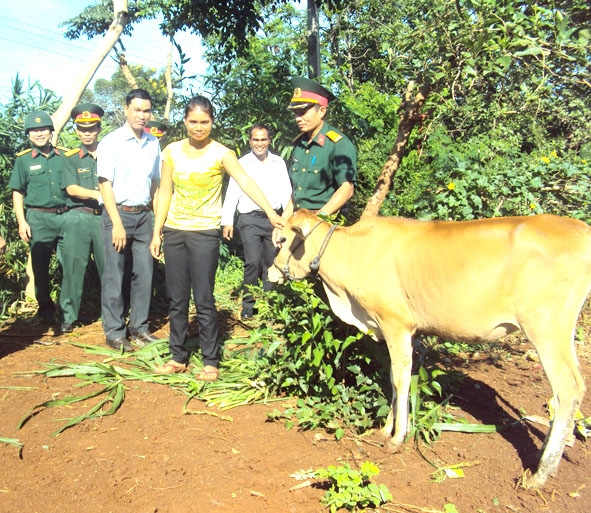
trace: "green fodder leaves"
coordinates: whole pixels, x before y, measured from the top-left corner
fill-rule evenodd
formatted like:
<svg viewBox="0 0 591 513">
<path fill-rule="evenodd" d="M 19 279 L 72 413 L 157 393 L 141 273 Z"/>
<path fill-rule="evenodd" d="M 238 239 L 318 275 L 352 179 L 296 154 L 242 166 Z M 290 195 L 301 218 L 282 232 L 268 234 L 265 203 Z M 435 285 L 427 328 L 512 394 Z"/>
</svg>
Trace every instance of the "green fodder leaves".
<svg viewBox="0 0 591 513">
<path fill-rule="evenodd" d="M 321 501 L 330 508 L 331 513 L 343 508 L 351 511 L 363 509 L 370 507 L 377 507 L 392 500 L 392 496 L 385 485 L 372 483 L 371 479 L 379 474 L 379 468 L 374 463 L 366 461 L 361 466 L 359 470 L 353 469 L 347 462 L 340 466 L 333 466 L 317 469 L 313 474 L 313 478 L 329 480 L 329 488 Z"/>
</svg>

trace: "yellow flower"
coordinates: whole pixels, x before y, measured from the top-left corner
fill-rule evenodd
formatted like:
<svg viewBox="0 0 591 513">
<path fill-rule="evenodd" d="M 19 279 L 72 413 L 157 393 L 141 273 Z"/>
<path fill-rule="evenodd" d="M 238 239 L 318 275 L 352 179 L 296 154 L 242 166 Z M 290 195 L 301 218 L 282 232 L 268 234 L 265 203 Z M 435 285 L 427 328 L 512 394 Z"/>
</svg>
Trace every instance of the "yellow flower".
<svg viewBox="0 0 591 513">
<path fill-rule="evenodd" d="M 550 159 L 547 157 L 542 157 L 541 159 L 543 162 L 547 164 L 550 163 Z"/>
<path fill-rule="evenodd" d="M 550 153 L 550 157 L 554 158 L 558 158 L 557 152 L 556 151 L 553 151 Z"/>
<path fill-rule="evenodd" d="M 532 204 L 531 202 L 529 206 L 530 208 L 530 209 L 534 210 L 538 207 L 537 206 L 536 204 L 532 202 Z"/>
<path fill-rule="evenodd" d="M 447 185 L 447 188 L 450 190 L 454 190 L 455 188 L 455 183 L 451 182 Z"/>
</svg>

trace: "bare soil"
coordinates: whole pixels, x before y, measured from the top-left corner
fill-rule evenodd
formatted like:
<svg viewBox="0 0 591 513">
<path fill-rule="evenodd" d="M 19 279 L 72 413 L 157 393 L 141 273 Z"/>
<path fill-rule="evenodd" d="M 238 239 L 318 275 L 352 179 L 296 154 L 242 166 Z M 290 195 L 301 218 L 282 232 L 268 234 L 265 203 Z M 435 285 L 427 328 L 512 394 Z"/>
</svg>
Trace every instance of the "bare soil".
<svg viewBox="0 0 591 513">
<path fill-rule="evenodd" d="M 320 503 L 325 491 L 324 483 L 297 481 L 291 473 L 349 462 L 354 468 L 369 459 L 382 469 L 375 481 L 386 485 L 395 499 L 380 511 L 441 512 L 446 504 L 454 504 L 458 512 L 591 512 L 591 460 L 589 444 L 578 440 L 565 453 L 557 475 L 540 491 L 526 490 L 519 486 L 525 469 L 534 469 L 547 427 L 525 421 L 496 434 L 444 433 L 434 445 L 417 447 L 409 442 L 399 454 L 389 454 L 381 448 L 378 435 L 346 436 L 340 441 L 322 431 L 303 432 L 269 421 L 266 414 L 278 405 L 248 405 L 220 414 L 195 400 L 190 407 L 204 414 L 182 414 L 186 395 L 162 385 L 140 383 L 128 386 L 124 403 L 116 414 L 81 423 L 52 438 L 51 434 L 69 418 L 87 411 L 90 404 L 44 409 L 18 430 L 17 425 L 32 407 L 51 399 L 81 394 L 78 379 L 23 376 L 18 373 L 41 368 L 43 362 L 56 361 L 80 362 L 92 358 L 71 341 L 104 344 L 100 323 L 89 324 L 68 335 L 57 335 L 27 323 L 14 322 L 0 330 L 0 437 L 17 438 L 24 444 L 21 453 L 16 447 L 0 444 L 0 513 L 109 513 L 180 513 L 210 511 L 251 513 L 327 511 Z M 452 363 L 467 376 L 455 401 L 456 413 L 471 422 L 501 424 L 526 414 L 546 417 L 545 403 L 552 395 L 540 364 L 531 356 L 529 343 L 520 343 L 500 353 L 462 354 Z M 434 466 L 463 464 L 464 478 L 433 481 Z M 578 344 L 579 356 L 585 377 L 591 373 L 590 346 Z M 244 325 L 226 315 L 226 333 L 244 330 Z M 591 415 L 590 393 L 581 411 Z M 155 326 L 159 335 L 167 336 L 167 325 Z"/>
</svg>

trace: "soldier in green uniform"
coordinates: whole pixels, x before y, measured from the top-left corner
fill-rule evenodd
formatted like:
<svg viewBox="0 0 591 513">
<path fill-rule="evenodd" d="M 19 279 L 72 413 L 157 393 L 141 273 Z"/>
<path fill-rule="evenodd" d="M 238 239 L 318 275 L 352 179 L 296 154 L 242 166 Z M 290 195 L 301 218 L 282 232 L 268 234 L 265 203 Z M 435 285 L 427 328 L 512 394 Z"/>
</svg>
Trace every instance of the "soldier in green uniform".
<svg viewBox="0 0 591 513">
<path fill-rule="evenodd" d="M 312 80 L 296 76 L 292 81 L 294 92 L 289 107 L 301 132 L 295 140 L 288 168 L 293 187 L 292 200 L 284 213 L 285 220 L 292 215 L 293 211 L 302 208 L 306 208 L 315 212 L 330 215 L 340 210 L 353 195 L 357 177 L 357 152 L 355 147 L 346 135 L 325 121 L 328 105 L 335 97 L 332 93 Z"/>
<path fill-rule="evenodd" d="M 102 208 L 99 204 L 100 195 L 96 170 L 96 152 L 101 126 L 101 119 L 105 112 L 100 106 L 90 103 L 82 103 L 72 109 L 71 114 L 75 130 L 81 142 L 80 147 L 66 152 L 66 164 L 62 179 L 62 187 L 67 193 L 66 205 L 69 211 L 64 215 L 63 262 L 63 278 L 60 296 L 61 322 L 61 332 L 71 332 L 78 319 L 85 274 L 91 250 L 100 277 L 104 268 L 104 247 L 100 224 Z"/>
<path fill-rule="evenodd" d="M 50 116 L 46 111 L 38 110 L 30 113 L 25 117 L 24 129 L 33 147 L 17 154 L 12 174 L 7 186 L 13 190 L 13 205 L 18 224 L 19 234 L 22 240 L 30 244 L 33 273 L 35 282 L 35 293 L 39 308 L 38 315 L 42 321 L 52 323 L 55 319 L 55 305 L 50 295 L 50 286 L 49 271 L 51 256 L 55 249 L 60 264 L 62 255 L 62 234 L 63 214 L 66 210 L 66 199 L 61 187 L 63 169 L 65 165 L 63 149 L 54 147 L 51 143 L 51 138 L 54 127 Z"/>
</svg>

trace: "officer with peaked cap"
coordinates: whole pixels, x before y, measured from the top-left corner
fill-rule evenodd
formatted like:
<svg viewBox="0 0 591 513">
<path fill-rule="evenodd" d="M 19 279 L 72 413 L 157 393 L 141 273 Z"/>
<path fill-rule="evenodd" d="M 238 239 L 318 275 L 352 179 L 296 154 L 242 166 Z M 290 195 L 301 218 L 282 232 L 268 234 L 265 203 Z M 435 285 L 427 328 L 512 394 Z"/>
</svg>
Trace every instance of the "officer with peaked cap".
<svg viewBox="0 0 591 513">
<path fill-rule="evenodd" d="M 102 208 L 99 204 L 100 195 L 98 186 L 96 156 L 99 135 L 101 131 L 101 121 L 104 111 L 100 106 L 92 103 L 82 103 L 72 108 L 71 115 L 75 131 L 81 143 L 78 148 L 66 152 L 66 165 L 62 178 L 62 187 L 67 194 L 68 211 L 64 216 L 64 232 L 63 279 L 60 297 L 60 309 L 61 331 L 65 333 L 72 331 L 75 324 L 78 320 L 85 274 L 91 250 L 100 278 L 104 268 L 104 247 L 100 223 Z"/>
<path fill-rule="evenodd" d="M 355 147 L 345 134 L 326 122 L 325 118 L 329 102 L 335 99 L 334 95 L 328 90 L 312 80 L 301 77 L 296 77 L 291 80 L 294 90 L 288 109 L 293 113 L 300 132 L 294 141 L 288 169 L 293 187 L 292 198 L 283 215 L 286 220 L 297 209 L 306 208 L 315 212 L 330 215 L 340 210 L 353 195 L 357 177 L 357 152 Z M 273 240 L 278 241 L 279 234 L 276 230 Z"/>
<path fill-rule="evenodd" d="M 150 121 L 145 125 L 144 131 L 151 134 L 160 139 L 165 135 L 169 127 L 164 123 L 156 121 Z"/>
<path fill-rule="evenodd" d="M 50 115 L 41 109 L 28 114 L 25 119 L 24 128 L 32 147 L 18 153 L 8 185 L 13 191 L 13 205 L 18 224 L 19 234 L 22 240 L 30 244 L 32 266 L 35 283 L 35 293 L 39 308 L 38 315 L 43 322 L 53 323 L 55 316 L 55 305 L 51 297 L 49 270 L 52 254 L 55 250 L 61 264 L 63 214 L 66 210 L 66 198 L 61 188 L 62 172 L 65 165 L 64 148 L 54 147 L 51 143 L 51 138 L 54 127 Z"/>
</svg>

